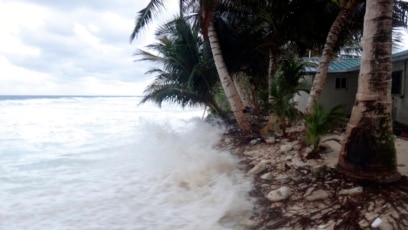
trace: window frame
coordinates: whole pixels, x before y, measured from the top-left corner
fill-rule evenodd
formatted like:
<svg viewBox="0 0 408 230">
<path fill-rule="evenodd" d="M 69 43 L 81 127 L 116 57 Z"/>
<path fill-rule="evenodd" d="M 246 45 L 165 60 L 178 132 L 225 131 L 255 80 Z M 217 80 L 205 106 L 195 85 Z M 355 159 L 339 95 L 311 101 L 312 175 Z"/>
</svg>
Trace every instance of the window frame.
<svg viewBox="0 0 408 230">
<path fill-rule="evenodd" d="M 391 81 L 391 94 L 394 95 L 403 95 L 403 90 L 404 80 L 403 75 L 404 77 L 404 71 L 402 70 L 397 70 L 392 72 Z M 396 80 L 394 79 L 398 77 L 400 79 Z M 399 86 L 393 84 L 397 84 L 398 81 L 399 85 Z"/>
<path fill-rule="evenodd" d="M 348 87 L 347 77 L 336 77 L 335 82 L 335 89 L 338 90 L 346 90 L 348 89 L 347 85 Z"/>
</svg>

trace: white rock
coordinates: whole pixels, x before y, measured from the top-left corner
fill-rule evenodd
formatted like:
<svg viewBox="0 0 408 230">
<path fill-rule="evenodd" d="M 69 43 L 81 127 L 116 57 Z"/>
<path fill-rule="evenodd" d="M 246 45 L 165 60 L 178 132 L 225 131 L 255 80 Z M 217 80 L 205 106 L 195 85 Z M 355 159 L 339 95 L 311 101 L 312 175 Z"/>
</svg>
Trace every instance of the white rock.
<svg viewBox="0 0 408 230">
<path fill-rule="evenodd" d="M 260 162 L 253 167 L 248 173 L 249 174 L 255 175 L 260 173 L 266 169 L 268 161 L 264 160 Z"/>
<path fill-rule="evenodd" d="M 317 190 L 313 192 L 308 196 L 305 197 L 305 199 L 309 201 L 313 201 L 327 199 L 329 197 L 329 193 L 321 189 Z"/>
<path fill-rule="evenodd" d="M 335 222 L 331 220 L 332 221 L 330 221 L 326 224 L 319 225 L 318 228 L 318 229 L 327 230 L 334 230 L 335 224 Z"/>
<path fill-rule="evenodd" d="M 307 197 L 308 196 L 314 191 L 314 187 L 309 187 L 306 191 L 304 195 L 303 196 L 303 197 Z"/>
<path fill-rule="evenodd" d="M 280 201 L 287 199 L 291 194 L 290 188 L 286 186 L 284 186 L 272 191 L 267 194 L 266 197 L 269 200 L 273 202 Z"/>
<path fill-rule="evenodd" d="M 271 144 L 276 142 L 276 138 L 274 137 L 267 137 L 266 139 L 265 137 L 265 141 L 267 144 Z"/>
<path fill-rule="evenodd" d="M 261 179 L 268 180 L 272 180 L 273 178 L 274 177 L 272 172 L 270 172 L 263 174 L 261 177 Z"/>
<path fill-rule="evenodd" d="M 261 142 L 261 139 L 259 138 L 257 138 L 250 141 L 251 146 L 252 145 L 255 145 Z"/>
<path fill-rule="evenodd" d="M 381 218 L 378 217 L 375 219 L 374 220 L 371 224 L 371 227 L 374 228 L 378 228 L 382 222 Z"/>
<path fill-rule="evenodd" d="M 359 186 L 357 187 L 356 187 L 349 189 L 344 189 L 339 191 L 339 195 L 348 195 L 361 194 L 363 191 L 363 187 Z"/>
<path fill-rule="evenodd" d="M 280 150 L 279 150 L 282 154 L 286 154 L 287 153 L 293 149 L 293 145 L 291 144 L 287 144 L 280 146 Z"/>
</svg>

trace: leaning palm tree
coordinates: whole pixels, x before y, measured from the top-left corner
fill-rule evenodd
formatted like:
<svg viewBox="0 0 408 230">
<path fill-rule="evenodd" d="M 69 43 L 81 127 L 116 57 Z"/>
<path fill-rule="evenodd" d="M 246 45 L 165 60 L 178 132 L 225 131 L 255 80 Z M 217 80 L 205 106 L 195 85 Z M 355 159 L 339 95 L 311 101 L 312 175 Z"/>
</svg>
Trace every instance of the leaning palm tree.
<svg viewBox="0 0 408 230">
<path fill-rule="evenodd" d="M 220 45 L 219 39 L 213 23 L 213 15 L 217 5 L 219 1 L 215 0 L 209 0 L 205 1 L 200 1 L 200 11 L 202 32 L 205 38 L 208 38 L 211 48 L 215 65 L 216 66 L 218 75 L 220 79 L 221 85 L 228 101 L 232 112 L 238 125 L 242 132 L 247 133 L 251 132 L 251 122 L 249 117 L 245 112 L 245 106 L 241 98 L 230 74 L 226 65 Z"/>
<path fill-rule="evenodd" d="M 332 25 L 328 34 L 326 40 L 322 53 L 319 64 L 314 78 L 312 87 L 307 103 L 306 110 L 309 114 L 312 110 L 313 106 L 313 102 L 317 100 L 320 96 L 326 81 L 327 74 L 330 63 L 335 54 L 335 48 L 339 37 L 342 30 L 345 26 L 353 10 L 361 0 L 340 0 L 341 9 Z"/>
<path fill-rule="evenodd" d="M 199 2 L 200 13 L 198 14 L 201 18 L 202 31 L 205 37 L 209 39 L 210 45 L 212 51 L 213 57 L 220 81 L 225 94 L 236 121 L 239 127 L 244 133 L 248 133 L 251 131 L 251 127 L 249 118 L 245 113 L 245 107 L 243 102 L 239 95 L 225 64 L 220 47 L 217 35 L 212 23 L 213 16 L 213 12 L 218 2 L 217 0 L 204 0 Z M 163 7 L 163 0 L 151 0 L 147 6 L 142 10 L 139 13 L 137 21 L 131 36 L 131 40 L 133 40 L 143 27 L 152 19 L 152 15 Z M 180 5 L 187 1 L 180 0 Z M 181 10 L 180 15 L 182 12 L 182 7 L 180 7 Z"/>
<path fill-rule="evenodd" d="M 393 182 L 399 180 L 400 176 L 397 170 L 397 160 L 392 125 L 391 106 L 392 102 L 391 95 L 391 80 L 392 64 L 391 59 L 392 43 L 391 39 L 392 35 L 392 14 L 393 0 L 385 0 L 381 1 L 373 0 L 367 0 L 366 11 L 364 19 L 363 48 L 356 101 L 350 118 L 342 144 L 337 168 L 346 175 L 354 178 L 379 182 Z"/>
<path fill-rule="evenodd" d="M 202 40 L 197 29 L 191 27 L 184 18 L 178 18 L 173 21 L 168 23 L 160 28 L 157 33 L 160 37 L 159 42 L 148 46 L 149 49 L 156 51 L 158 55 L 148 51 L 140 50 L 135 54 L 141 57 L 140 61 L 148 61 L 160 64 L 162 68 L 154 68 L 148 71 L 149 74 L 155 74 L 155 81 L 147 87 L 142 103 L 150 100 L 157 103 L 160 107 L 163 101 L 169 101 L 177 103 L 183 106 L 192 105 L 204 105 L 210 108 L 211 111 L 217 115 L 223 116 L 224 112 L 217 104 L 214 98 L 215 89 L 218 83 L 218 77 L 212 60 L 210 55 L 206 54 L 206 44 Z"/>
</svg>

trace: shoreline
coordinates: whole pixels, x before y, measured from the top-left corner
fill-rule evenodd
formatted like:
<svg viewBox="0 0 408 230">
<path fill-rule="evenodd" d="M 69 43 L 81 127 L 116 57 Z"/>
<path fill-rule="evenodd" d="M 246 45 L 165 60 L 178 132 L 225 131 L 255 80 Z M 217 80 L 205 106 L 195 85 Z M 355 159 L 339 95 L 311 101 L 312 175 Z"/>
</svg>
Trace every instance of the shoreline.
<svg viewBox="0 0 408 230">
<path fill-rule="evenodd" d="M 288 139 L 275 139 L 267 143 L 258 138 L 244 144 L 240 137 L 226 133 L 219 143 L 221 147 L 227 149 L 239 158 L 240 168 L 249 176 L 253 177 L 253 188 L 249 195 L 250 199 L 254 201 L 254 208 L 251 219 L 253 224 L 246 227 L 250 229 L 323 229 L 327 230 L 336 229 L 408 229 L 408 140 L 404 138 L 396 138 L 395 142 L 398 160 L 398 170 L 402 176 L 401 180 L 393 184 L 381 185 L 358 181 L 348 178 L 336 171 L 335 167 L 341 145 L 342 133 L 334 133 L 325 137 L 321 145 L 324 149 L 320 155 L 321 159 L 302 160 L 302 145 L 296 138 Z"/>
</svg>

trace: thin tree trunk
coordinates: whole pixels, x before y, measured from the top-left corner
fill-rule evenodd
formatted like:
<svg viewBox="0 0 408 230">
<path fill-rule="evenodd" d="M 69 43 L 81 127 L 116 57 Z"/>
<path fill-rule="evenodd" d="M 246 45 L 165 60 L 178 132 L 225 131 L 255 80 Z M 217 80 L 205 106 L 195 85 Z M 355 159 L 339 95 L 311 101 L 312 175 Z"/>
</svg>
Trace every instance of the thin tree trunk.
<svg viewBox="0 0 408 230">
<path fill-rule="evenodd" d="M 228 101 L 237 123 L 240 129 L 245 133 L 249 133 L 251 130 L 250 122 L 248 116 L 244 113 L 245 107 L 238 93 L 234 83 L 228 71 L 222 55 L 217 34 L 211 22 L 209 26 L 208 35 L 212 52 L 213 54 L 214 60 L 219 77 L 224 91 Z"/>
<path fill-rule="evenodd" d="M 241 72 L 233 75 L 233 81 L 237 90 L 238 93 L 246 109 L 247 108 L 254 108 L 254 104 L 252 100 L 251 99 L 251 92 L 247 76 L 243 73 Z"/>
<path fill-rule="evenodd" d="M 397 162 L 394 138 L 392 131 L 391 101 L 391 74 L 392 70 L 391 53 L 392 44 L 391 40 L 392 32 L 392 8 L 393 0 L 367 0 L 366 13 L 364 20 L 363 48 L 356 101 L 352 111 L 351 119 L 348 124 L 339 157 L 337 168 L 346 175 L 353 178 L 373 181 L 382 183 L 398 181 L 400 176 L 397 170 Z"/>
<path fill-rule="evenodd" d="M 306 110 L 307 114 L 311 112 L 313 104 L 313 102 L 319 99 L 322 93 L 326 81 L 329 65 L 333 58 L 334 54 L 334 48 L 337 42 L 339 36 L 347 22 L 347 19 L 350 15 L 353 9 L 357 5 L 358 0 L 349 0 L 341 9 L 335 20 L 332 25 L 328 34 L 326 40 L 318 68 L 316 72 L 312 87 L 308 98 Z"/>
<path fill-rule="evenodd" d="M 278 62 L 280 58 L 280 55 L 277 53 L 272 51 L 272 49 L 269 49 L 269 54 L 268 73 L 268 95 L 270 95 L 271 90 L 272 86 L 273 79 L 278 67 Z M 270 101 L 268 102 L 272 102 L 272 98 L 269 96 L 268 100 Z"/>
</svg>

